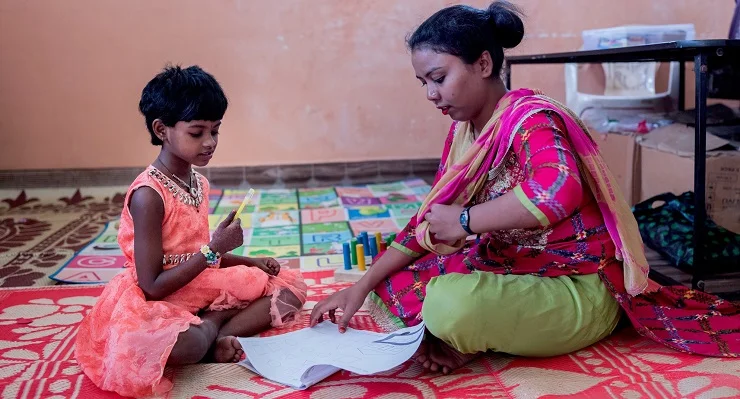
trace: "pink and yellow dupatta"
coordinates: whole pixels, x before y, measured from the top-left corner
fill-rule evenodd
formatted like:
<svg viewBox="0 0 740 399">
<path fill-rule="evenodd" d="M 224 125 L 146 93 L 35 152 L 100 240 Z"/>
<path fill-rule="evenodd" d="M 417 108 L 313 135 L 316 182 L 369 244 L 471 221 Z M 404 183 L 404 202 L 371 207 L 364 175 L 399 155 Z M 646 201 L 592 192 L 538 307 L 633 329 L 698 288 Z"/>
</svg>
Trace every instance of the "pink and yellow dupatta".
<svg viewBox="0 0 740 399">
<path fill-rule="evenodd" d="M 485 183 L 489 171 L 503 168 L 503 161 L 513 141 L 515 133 L 527 117 L 542 111 L 556 112 L 563 120 L 567 129 L 567 136 L 583 167 L 584 176 L 597 201 L 610 235 L 617 249 L 617 255 L 624 263 L 624 280 L 626 291 L 632 295 L 640 294 L 648 287 L 648 266 L 637 224 L 612 175 L 607 167 L 587 129 L 580 119 L 562 104 L 537 92 L 527 89 L 521 89 L 507 93 L 499 103 L 493 115 L 480 134 L 468 149 L 458 157 L 448 156 L 443 167 L 441 177 L 432 188 L 417 214 L 416 239 L 423 248 L 438 254 L 452 254 L 464 246 L 465 239 L 452 243 L 434 241 L 429 231 L 429 224 L 424 219 L 433 204 L 468 204 Z M 453 140 L 451 149 L 458 147 L 465 138 L 464 131 L 466 124 L 457 124 L 458 131 Z"/>
</svg>

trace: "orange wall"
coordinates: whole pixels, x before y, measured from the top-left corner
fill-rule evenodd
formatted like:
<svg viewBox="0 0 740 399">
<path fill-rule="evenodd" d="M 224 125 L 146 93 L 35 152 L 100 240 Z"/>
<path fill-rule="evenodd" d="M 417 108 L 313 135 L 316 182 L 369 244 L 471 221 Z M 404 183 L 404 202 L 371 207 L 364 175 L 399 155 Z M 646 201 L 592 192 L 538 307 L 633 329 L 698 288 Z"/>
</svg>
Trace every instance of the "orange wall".
<svg viewBox="0 0 740 399">
<path fill-rule="evenodd" d="M 403 38 L 428 15 L 451 2 L 440 0 L 304 0 L 250 1 L 142 0 L 119 1 L 77 0 L 53 1 L 29 0 L 0 0 L 0 169 L 77 168 L 144 166 L 156 156 L 157 149 L 149 144 L 142 117 L 137 112 L 138 97 L 143 86 L 166 62 L 201 65 L 220 80 L 232 103 L 225 117 L 219 150 L 211 165 L 218 166 L 422 158 L 438 156 L 449 121 L 428 103 L 414 76 Z M 525 43 L 513 53 L 552 52 L 578 49 L 582 29 L 628 24 L 695 23 L 698 38 L 726 38 L 734 2 L 730 0 L 518 0 L 527 14 Z M 513 84 L 539 87 L 558 97 L 563 98 L 562 66 L 522 67 L 515 70 Z M 483 7 L 488 1 L 472 0 L 467 3 Z"/>
</svg>

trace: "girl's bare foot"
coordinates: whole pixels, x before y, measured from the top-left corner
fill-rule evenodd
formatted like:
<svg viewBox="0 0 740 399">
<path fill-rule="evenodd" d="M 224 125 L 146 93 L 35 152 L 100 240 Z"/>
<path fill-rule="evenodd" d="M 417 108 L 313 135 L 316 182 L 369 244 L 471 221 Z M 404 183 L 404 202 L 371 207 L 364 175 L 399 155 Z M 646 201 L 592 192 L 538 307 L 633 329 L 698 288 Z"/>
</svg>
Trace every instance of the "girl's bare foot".
<svg viewBox="0 0 740 399">
<path fill-rule="evenodd" d="M 434 372 L 440 371 L 444 374 L 448 374 L 454 370 L 460 368 L 481 355 L 481 353 L 465 354 L 458 351 L 444 342 L 428 334 L 429 340 L 427 354 L 422 361 L 422 356 L 417 357 L 417 361 L 421 363 L 426 368 Z"/>
<path fill-rule="evenodd" d="M 240 344 L 235 336 L 223 336 L 216 339 L 215 346 L 213 354 L 215 362 L 220 363 L 235 363 L 241 361 L 244 353 Z"/>
</svg>

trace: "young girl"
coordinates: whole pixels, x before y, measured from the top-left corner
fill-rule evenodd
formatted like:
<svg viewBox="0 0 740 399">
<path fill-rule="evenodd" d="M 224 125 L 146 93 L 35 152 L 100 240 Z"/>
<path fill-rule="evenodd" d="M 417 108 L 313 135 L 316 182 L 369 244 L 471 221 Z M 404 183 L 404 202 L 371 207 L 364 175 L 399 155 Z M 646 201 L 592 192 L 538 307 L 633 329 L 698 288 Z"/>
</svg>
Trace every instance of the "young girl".
<svg viewBox="0 0 740 399">
<path fill-rule="evenodd" d="M 187 68 L 169 67 L 150 81 L 143 91 L 139 107 L 146 120 L 152 144 L 162 147 L 159 156 L 133 183 L 127 193 L 121 218 L 118 241 L 127 261 L 127 270 L 117 276 L 108 284 L 94 307 L 81 323 L 76 341 L 76 357 L 83 371 L 98 387 L 126 396 L 147 396 L 169 391 L 173 384 L 162 377 L 165 366 L 190 364 L 202 361 L 237 362 L 244 355 L 235 336 L 251 336 L 272 327 L 281 327 L 293 319 L 305 301 L 307 288 L 298 270 L 281 270 L 278 262 L 271 258 L 255 259 L 228 254 L 244 242 L 240 222 L 232 211 L 209 239 L 208 209 L 209 181 L 192 169 L 192 165 L 203 167 L 208 164 L 216 149 L 221 121 L 227 107 L 227 100 L 218 82 L 198 66 Z"/>
</svg>

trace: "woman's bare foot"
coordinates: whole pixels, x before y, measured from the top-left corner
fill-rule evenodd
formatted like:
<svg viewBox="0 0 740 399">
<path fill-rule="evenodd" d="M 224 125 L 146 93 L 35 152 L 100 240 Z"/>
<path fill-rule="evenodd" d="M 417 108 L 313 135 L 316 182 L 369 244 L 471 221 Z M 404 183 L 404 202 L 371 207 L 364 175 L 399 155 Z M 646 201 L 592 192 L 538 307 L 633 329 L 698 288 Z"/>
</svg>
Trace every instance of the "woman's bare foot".
<svg viewBox="0 0 740 399">
<path fill-rule="evenodd" d="M 244 354 L 241 345 L 235 336 L 223 336 L 216 339 L 215 346 L 213 354 L 215 362 L 220 363 L 235 363 L 241 361 Z"/>
<path fill-rule="evenodd" d="M 425 336 L 416 352 L 412 355 L 411 359 L 422 365 L 428 360 L 428 342 Z"/>
<path fill-rule="evenodd" d="M 463 354 L 444 342 L 430 334 L 428 337 L 428 344 L 427 355 L 417 357 L 417 362 L 422 363 L 423 367 L 434 372 L 440 371 L 444 374 L 448 374 L 453 371 L 465 365 L 480 356 L 482 353 L 467 354 Z"/>
</svg>

